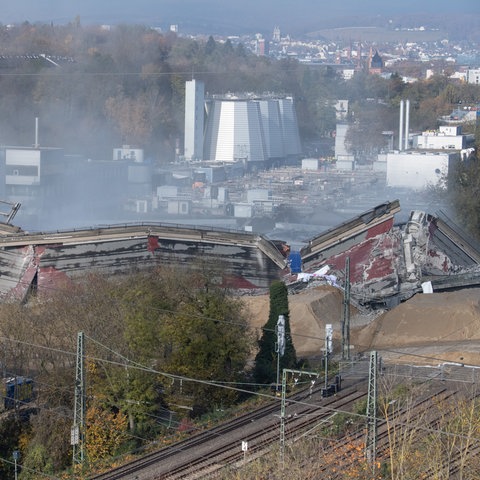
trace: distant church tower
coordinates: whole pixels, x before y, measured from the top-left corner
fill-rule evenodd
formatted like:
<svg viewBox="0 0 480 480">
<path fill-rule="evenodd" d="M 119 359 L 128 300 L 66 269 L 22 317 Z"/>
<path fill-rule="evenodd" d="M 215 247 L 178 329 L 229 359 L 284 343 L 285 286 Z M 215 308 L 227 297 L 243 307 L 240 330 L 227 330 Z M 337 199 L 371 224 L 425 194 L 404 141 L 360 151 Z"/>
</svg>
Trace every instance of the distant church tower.
<svg viewBox="0 0 480 480">
<path fill-rule="evenodd" d="M 277 26 L 275 26 L 273 31 L 273 35 L 272 40 L 274 43 L 279 43 L 281 39 L 280 28 Z"/>
<path fill-rule="evenodd" d="M 375 51 L 375 53 L 372 57 L 372 49 L 370 50 L 369 63 L 369 73 L 374 74 L 381 74 L 384 64 L 383 65 L 383 60 L 378 53 L 378 51 Z"/>
<path fill-rule="evenodd" d="M 203 160 L 204 124 L 204 83 L 194 79 L 186 82 L 185 95 L 185 123 L 184 146 L 184 156 L 186 160 Z"/>
</svg>

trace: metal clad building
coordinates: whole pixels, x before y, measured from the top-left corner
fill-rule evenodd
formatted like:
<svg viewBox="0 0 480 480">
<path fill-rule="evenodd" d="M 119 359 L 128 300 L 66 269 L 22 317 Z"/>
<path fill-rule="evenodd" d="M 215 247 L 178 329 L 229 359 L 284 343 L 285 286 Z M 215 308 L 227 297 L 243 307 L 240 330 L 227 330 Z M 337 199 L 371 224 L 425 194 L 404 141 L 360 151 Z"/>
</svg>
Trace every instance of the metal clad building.
<svg viewBox="0 0 480 480">
<path fill-rule="evenodd" d="M 437 186 L 441 184 L 443 178 L 447 175 L 452 163 L 459 158 L 459 153 L 419 151 L 403 151 L 401 152 L 391 152 L 387 153 L 387 169 L 386 176 L 387 186 L 395 188 L 406 188 L 416 190 L 420 190 L 432 186 Z"/>
<path fill-rule="evenodd" d="M 265 136 L 265 140 L 266 154 L 268 158 L 280 158 L 284 157 L 286 152 L 283 127 L 278 100 L 272 99 L 266 99 L 258 101 L 260 108 L 261 118 Z"/>
<path fill-rule="evenodd" d="M 203 152 L 204 118 L 204 83 L 197 80 L 186 81 L 185 100 L 185 124 L 184 155 L 187 160 L 202 160 Z"/>
<path fill-rule="evenodd" d="M 270 94 L 261 96 L 256 96 L 251 94 L 214 96 L 205 100 L 205 121 L 204 136 L 200 139 L 200 102 L 204 97 L 202 82 L 197 82 L 193 90 L 192 82 L 187 82 L 185 113 L 185 158 L 222 163 L 243 163 L 247 169 L 263 168 L 268 167 L 271 160 L 298 159 L 302 152 L 294 101 L 292 97 L 281 97 Z M 204 148 L 200 159 L 200 147 Z"/>
<path fill-rule="evenodd" d="M 263 127 L 260 116 L 259 103 L 246 100 L 230 99 L 213 100 L 209 108 L 209 113 L 207 120 L 205 139 L 204 160 L 231 163 L 239 161 L 252 162 L 264 162 L 266 158 Z"/>
<path fill-rule="evenodd" d="M 298 127 L 298 123 L 293 99 L 292 97 L 278 98 L 278 101 L 283 129 L 283 136 L 286 150 L 285 152 L 287 156 L 295 156 L 301 154 L 301 147 Z"/>
</svg>

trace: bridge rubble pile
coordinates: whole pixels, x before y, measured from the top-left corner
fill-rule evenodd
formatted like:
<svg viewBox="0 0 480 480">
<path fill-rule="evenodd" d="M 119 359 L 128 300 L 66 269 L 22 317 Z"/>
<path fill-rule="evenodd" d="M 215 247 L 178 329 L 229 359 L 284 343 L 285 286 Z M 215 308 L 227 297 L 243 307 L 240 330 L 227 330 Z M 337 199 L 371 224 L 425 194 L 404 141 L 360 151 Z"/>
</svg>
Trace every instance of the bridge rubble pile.
<svg viewBox="0 0 480 480">
<path fill-rule="evenodd" d="M 215 269 L 215 278 L 219 286 L 240 294 L 266 293 L 273 280 L 284 280 L 292 289 L 304 288 L 313 282 L 324 282 L 346 288 L 345 267 L 348 258 L 350 297 L 358 306 L 389 308 L 419 292 L 438 291 L 480 285 L 480 248 L 443 214 L 434 216 L 423 212 L 413 211 L 407 224 L 397 226 L 393 221 L 400 208 L 399 200 L 381 204 L 305 242 L 299 251 L 291 251 L 287 242 L 268 238 L 259 234 L 237 230 L 158 223 L 125 224 L 66 231 L 29 233 L 7 223 L 0 223 L 0 300 L 25 300 L 31 290 L 47 292 L 93 270 L 110 275 L 127 273 L 135 269 L 151 269 L 157 266 L 188 269 L 197 268 L 206 263 Z"/>
<path fill-rule="evenodd" d="M 348 258 L 349 283 L 351 300 L 359 306 L 390 308 L 420 292 L 428 293 L 476 286 L 480 285 L 480 247 L 442 213 L 436 216 L 413 210 L 407 223 L 399 226 L 393 223 L 394 215 L 401 208 L 397 201 L 378 206 L 359 216 L 308 241 L 307 245 L 301 249 L 302 272 L 289 276 L 288 282 L 292 288 L 302 288 L 300 284 L 306 285 L 324 283 L 333 284 L 344 290 L 346 283 L 346 267 Z"/>
</svg>

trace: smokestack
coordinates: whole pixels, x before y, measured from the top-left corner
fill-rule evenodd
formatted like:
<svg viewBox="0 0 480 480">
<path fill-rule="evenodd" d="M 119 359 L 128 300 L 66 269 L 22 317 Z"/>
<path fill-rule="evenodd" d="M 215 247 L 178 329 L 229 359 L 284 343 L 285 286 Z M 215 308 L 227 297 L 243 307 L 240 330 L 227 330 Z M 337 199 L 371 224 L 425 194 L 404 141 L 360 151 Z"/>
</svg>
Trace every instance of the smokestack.
<svg viewBox="0 0 480 480">
<path fill-rule="evenodd" d="M 399 151 L 401 151 L 403 146 L 403 126 L 404 106 L 404 102 L 402 99 L 400 102 L 400 108 L 399 127 Z"/>
<path fill-rule="evenodd" d="M 38 119 L 39 121 L 38 117 L 35 117 L 35 137 L 34 148 L 38 148 L 39 147 L 38 134 L 38 126 L 39 124 Z"/>
<path fill-rule="evenodd" d="M 404 136 L 405 134 L 404 147 L 406 151 L 409 147 L 409 121 L 410 103 L 409 99 L 406 100 L 405 109 L 405 129 Z"/>
</svg>

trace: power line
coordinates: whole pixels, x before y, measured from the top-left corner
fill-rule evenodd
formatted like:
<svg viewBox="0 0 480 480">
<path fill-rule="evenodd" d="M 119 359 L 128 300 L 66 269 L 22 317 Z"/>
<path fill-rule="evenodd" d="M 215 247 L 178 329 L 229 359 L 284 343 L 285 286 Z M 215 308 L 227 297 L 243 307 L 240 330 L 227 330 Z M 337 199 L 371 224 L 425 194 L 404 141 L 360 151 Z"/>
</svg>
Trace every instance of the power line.
<svg viewBox="0 0 480 480">
<path fill-rule="evenodd" d="M 136 362 L 132 361 L 133 365 L 125 365 L 125 360 L 130 363 L 129 359 L 120 354 L 118 354 L 124 361 L 121 363 L 94 357 L 90 357 L 86 356 L 86 358 L 93 359 L 120 366 L 130 368 L 139 369 L 173 378 L 205 384 L 219 388 L 224 388 L 262 397 L 266 397 L 273 400 L 279 400 L 276 396 L 269 395 L 258 392 L 254 392 L 233 387 L 226 385 L 222 385 L 216 382 L 196 379 L 183 376 L 168 374 L 140 364 Z M 465 435 L 419 426 L 416 429 L 431 433 L 439 433 L 444 435 L 453 436 L 461 438 L 467 438 Z M 324 406 L 321 408 L 334 413 L 347 413 L 350 415 L 365 419 L 367 415 L 348 412 L 340 409 Z M 289 401 L 292 403 L 308 406 L 314 406 L 312 403 L 290 399 Z M 110 348 L 105 346 L 99 342 L 95 342 L 101 346 L 106 348 L 110 353 L 118 353 Z M 408 424 L 399 423 L 399 425 L 408 426 Z M 39 347 L 50 349 L 49 347 Z M 72 355 L 72 352 L 66 352 Z M 475 439 L 479 441 L 480 439 Z"/>
<path fill-rule="evenodd" d="M 462 362 L 452 362 L 451 360 L 442 358 L 425 355 L 423 355 L 412 353 L 388 349 L 383 349 L 378 351 L 381 353 L 389 353 L 396 354 L 400 356 L 408 357 L 409 356 L 419 358 L 426 360 L 434 360 L 438 362 L 449 364 L 453 363 L 469 368 L 480 369 L 480 365 L 471 364 Z"/>
<path fill-rule="evenodd" d="M 189 78 L 191 77 L 191 72 L 180 71 L 166 72 L 95 72 L 74 71 L 72 72 L 60 72 L 56 71 L 34 72 L 0 72 L 0 77 L 4 76 L 9 77 L 43 77 L 47 78 L 64 77 L 77 77 L 81 76 L 90 77 L 150 77 L 173 76 L 177 75 Z M 203 71 L 195 72 L 195 75 L 217 76 L 234 75 L 231 71 L 226 70 L 224 71 Z M 285 69 L 284 72 L 292 71 L 293 72 L 298 70 L 292 69 Z"/>
<path fill-rule="evenodd" d="M 254 326 L 241 322 L 236 322 L 232 320 L 228 320 L 211 317 L 195 312 L 189 312 L 190 316 L 208 321 L 212 321 L 224 324 L 236 326 L 247 329 L 275 333 L 275 329 L 267 328 L 265 326 L 259 327 Z M 147 310 L 169 314 L 178 314 L 179 312 L 175 310 L 156 307 L 151 305 L 146 305 L 142 304 L 142 307 L 146 307 Z M 324 337 L 320 337 L 316 336 L 290 332 L 291 336 L 296 337 L 324 341 Z M 33 286 L 27 282 L 17 282 L 9 277 L 3 280 L 10 281 L 16 285 L 20 285 L 22 284 L 27 287 Z M 55 287 L 47 286 L 41 288 L 54 292 L 62 292 L 62 290 Z M 135 306 L 138 302 L 131 301 L 126 303 L 126 305 Z M 241 300 L 242 297 L 231 296 L 235 299 Z M 116 303 L 117 307 L 122 306 L 122 303 Z M 145 263 L 152 263 L 146 260 Z"/>
<path fill-rule="evenodd" d="M 31 468 L 24 466 L 26 465 L 18 464 L 17 462 L 17 466 L 24 470 L 28 471 L 35 474 L 35 475 L 39 475 L 53 480 L 63 480 L 59 477 L 53 476 Z M 15 464 L 14 462 L 9 460 L 2 457 L 0 457 L 0 461 L 2 462 L 13 466 Z"/>
</svg>

